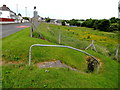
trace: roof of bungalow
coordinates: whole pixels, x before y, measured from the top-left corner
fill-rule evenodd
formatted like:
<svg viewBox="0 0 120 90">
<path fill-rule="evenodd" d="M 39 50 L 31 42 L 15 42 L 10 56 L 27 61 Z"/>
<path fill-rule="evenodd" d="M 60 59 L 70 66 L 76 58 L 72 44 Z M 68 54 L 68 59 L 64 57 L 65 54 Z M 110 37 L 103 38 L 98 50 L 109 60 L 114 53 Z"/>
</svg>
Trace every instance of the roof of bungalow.
<svg viewBox="0 0 120 90">
<path fill-rule="evenodd" d="M 12 11 L 5 5 L 4 4 L 1 8 L 0 6 L 0 10 L 5 11 L 9 11 L 15 14 L 16 14 L 16 13 Z"/>
</svg>

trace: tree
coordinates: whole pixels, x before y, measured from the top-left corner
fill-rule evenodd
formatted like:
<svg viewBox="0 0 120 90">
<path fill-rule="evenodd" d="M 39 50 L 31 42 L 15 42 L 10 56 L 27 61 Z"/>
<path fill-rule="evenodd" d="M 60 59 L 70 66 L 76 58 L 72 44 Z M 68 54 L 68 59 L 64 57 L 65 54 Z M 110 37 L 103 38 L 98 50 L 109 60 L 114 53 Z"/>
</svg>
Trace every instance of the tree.
<svg viewBox="0 0 120 90">
<path fill-rule="evenodd" d="M 100 22 L 99 20 L 95 20 L 93 26 L 94 30 L 98 29 L 98 26 Z"/>
<path fill-rule="evenodd" d="M 93 19 L 88 19 L 82 23 L 83 28 L 84 27 L 93 28 L 94 24 L 94 22 L 97 20 Z"/>
<path fill-rule="evenodd" d="M 27 17 L 23 17 L 23 19 L 28 20 L 30 19 Z"/>
<path fill-rule="evenodd" d="M 110 23 L 117 23 L 117 18 L 113 17 L 111 18 L 110 19 Z"/>
<path fill-rule="evenodd" d="M 77 21 L 75 19 L 71 19 L 73 20 L 70 20 L 70 25 L 72 26 L 76 26 Z"/>
<path fill-rule="evenodd" d="M 98 25 L 98 29 L 100 29 L 102 31 L 107 31 L 108 33 L 110 25 L 110 24 L 109 20 L 103 19 L 103 21 L 102 19 Z"/>
<path fill-rule="evenodd" d="M 17 15 L 22 16 L 20 13 Z"/>
<path fill-rule="evenodd" d="M 48 17 L 49 18 L 45 18 L 46 23 L 47 22 L 50 22 L 51 19 Z"/>
<path fill-rule="evenodd" d="M 73 19 L 69 21 L 69 24 L 72 26 L 80 26 L 81 23 L 78 22 L 78 20 Z"/>
<path fill-rule="evenodd" d="M 118 23 L 112 23 L 110 26 L 109 30 L 110 32 L 114 31 L 118 31 L 119 26 Z"/>
<path fill-rule="evenodd" d="M 86 22 L 86 27 L 92 28 L 93 27 L 93 23 L 94 23 L 92 19 L 87 19 Z"/>
<path fill-rule="evenodd" d="M 62 21 L 62 25 L 65 26 L 65 22 L 67 21 L 63 20 Z"/>
<path fill-rule="evenodd" d="M 81 26 L 81 24 L 82 23 L 78 22 L 77 21 L 76 26 L 80 27 L 78 26 Z"/>
<path fill-rule="evenodd" d="M 119 18 L 117 22 L 118 24 L 118 31 L 120 31 L 120 20 Z"/>
<path fill-rule="evenodd" d="M 84 19 L 80 19 L 79 21 L 86 21 Z"/>
</svg>

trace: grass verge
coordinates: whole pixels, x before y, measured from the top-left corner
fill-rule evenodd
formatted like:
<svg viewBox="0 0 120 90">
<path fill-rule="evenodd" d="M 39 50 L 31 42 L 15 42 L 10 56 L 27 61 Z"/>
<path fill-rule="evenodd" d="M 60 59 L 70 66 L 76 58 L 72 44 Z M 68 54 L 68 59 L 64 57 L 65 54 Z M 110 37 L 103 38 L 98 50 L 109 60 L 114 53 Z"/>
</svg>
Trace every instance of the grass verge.
<svg viewBox="0 0 120 90">
<path fill-rule="evenodd" d="M 91 73 L 81 73 L 74 71 L 72 71 L 66 68 L 55 68 L 41 69 L 36 67 L 34 63 L 46 61 L 55 59 L 63 62 L 84 72 L 85 72 L 87 67 L 85 59 L 86 55 L 83 54 L 83 53 L 68 49 L 63 48 L 47 47 L 35 47 L 33 48 L 32 61 L 33 65 L 30 67 L 28 67 L 28 57 L 29 47 L 33 44 L 50 44 L 54 45 L 55 43 L 40 39 L 34 38 L 29 37 L 30 28 L 26 28 L 9 36 L 2 39 L 2 53 L 3 61 L 9 62 L 13 61 L 22 62 L 22 64 L 6 64 L 2 66 L 3 75 L 2 73 L 3 88 L 117 88 L 118 86 L 118 63 L 112 60 L 108 57 L 90 50 L 86 51 L 92 54 L 96 57 L 100 59 L 101 65 L 100 71 L 99 74 Z M 48 72 L 45 71 L 48 70 Z"/>
</svg>

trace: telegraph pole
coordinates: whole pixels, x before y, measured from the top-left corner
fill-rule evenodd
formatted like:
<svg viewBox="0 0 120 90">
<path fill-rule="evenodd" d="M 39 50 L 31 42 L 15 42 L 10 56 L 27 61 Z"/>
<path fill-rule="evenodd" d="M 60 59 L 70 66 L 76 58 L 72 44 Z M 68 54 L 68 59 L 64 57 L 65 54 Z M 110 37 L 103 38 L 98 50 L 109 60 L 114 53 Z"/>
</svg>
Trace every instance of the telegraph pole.
<svg viewBox="0 0 120 90">
<path fill-rule="evenodd" d="M 27 18 L 27 7 L 25 7 L 25 12 Z"/>
<path fill-rule="evenodd" d="M 17 13 L 18 15 L 18 4 L 16 4 Z"/>
</svg>

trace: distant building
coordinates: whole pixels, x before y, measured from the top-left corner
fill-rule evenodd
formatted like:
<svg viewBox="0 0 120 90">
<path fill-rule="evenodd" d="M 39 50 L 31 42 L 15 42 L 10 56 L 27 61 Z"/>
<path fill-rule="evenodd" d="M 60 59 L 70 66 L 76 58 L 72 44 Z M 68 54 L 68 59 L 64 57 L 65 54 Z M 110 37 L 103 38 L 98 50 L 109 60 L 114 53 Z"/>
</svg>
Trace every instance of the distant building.
<svg viewBox="0 0 120 90">
<path fill-rule="evenodd" d="M 39 16 L 38 17 L 38 21 L 42 21 L 45 22 L 45 19 L 43 17 Z"/>
<path fill-rule="evenodd" d="M 61 22 L 61 20 L 57 19 L 51 19 L 50 22 L 51 24 L 62 25 Z"/>
<path fill-rule="evenodd" d="M 66 26 L 70 26 L 70 24 L 66 22 L 65 23 Z"/>
<path fill-rule="evenodd" d="M 120 20 L 120 0 L 118 3 L 118 17 Z"/>
<path fill-rule="evenodd" d="M 12 11 L 5 5 L 4 4 L 1 8 L 0 6 L 0 21 L 4 21 L 2 22 L 7 21 L 15 21 L 16 17 L 16 13 Z"/>
<path fill-rule="evenodd" d="M 23 18 L 21 14 L 19 13 L 20 14 L 16 15 L 16 19 L 18 23 L 22 23 L 23 22 Z"/>
</svg>

